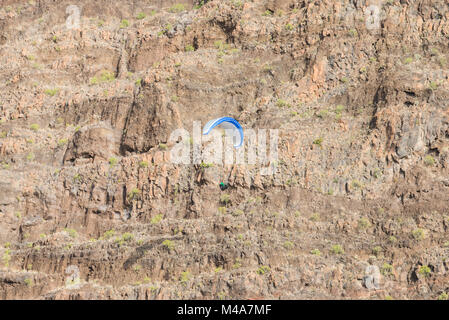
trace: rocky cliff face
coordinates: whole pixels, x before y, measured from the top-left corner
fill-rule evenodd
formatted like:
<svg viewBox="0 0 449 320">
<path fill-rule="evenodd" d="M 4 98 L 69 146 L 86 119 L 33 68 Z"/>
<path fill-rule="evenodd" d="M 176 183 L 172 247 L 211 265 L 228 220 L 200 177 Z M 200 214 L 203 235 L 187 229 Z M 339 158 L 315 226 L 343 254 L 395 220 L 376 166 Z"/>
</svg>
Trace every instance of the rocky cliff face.
<svg viewBox="0 0 449 320">
<path fill-rule="evenodd" d="M 446 0 L 363 1 L 259 0 L 163 1 L 159 0 L 111 1 L 76 1 L 76 7 L 69 1 L 38 0 L 24 1 L 1 0 L 0 7 L 0 297 L 4 299 L 269 299 L 410 299 L 444 299 L 449 289 L 449 6 Z M 273 174 L 261 174 L 264 165 L 174 164 L 171 160 L 171 133 L 180 127 L 192 132 L 192 123 L 226 115 L 234 117 L 247 129 L 279 129 L 279 156 Z M 218 184 L 224 180 L 230 187 L 222 191 Z"/>
</svg>

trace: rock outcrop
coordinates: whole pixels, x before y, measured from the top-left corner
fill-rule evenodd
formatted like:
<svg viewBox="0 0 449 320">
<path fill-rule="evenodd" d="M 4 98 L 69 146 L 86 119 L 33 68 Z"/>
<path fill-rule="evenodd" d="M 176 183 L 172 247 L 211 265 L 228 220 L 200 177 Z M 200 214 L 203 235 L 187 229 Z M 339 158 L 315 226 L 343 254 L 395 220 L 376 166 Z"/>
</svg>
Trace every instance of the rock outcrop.
<svg viewBox="0 0 449 320">
<path fill-rule="evenodd" d="M 64 0 L 4 1 L 0 4 L 0 248 L 0 299 L 339 299 L 436 299 L 449 290 L 449 48 L 449 8 L 445 0 L 337 1 L 281 0 L 77 1 L 76 8 L 65 11 L 73 3 Z M 279 134 L 278 160 L 267 164 L 173 163 L 170 151 L 178 142 L 196 148 L 193 123 L 225 115 L 235 117 L 245 129 L 277 129 Z M 182 127 L 194 138 L 172 142 L 170 134 Z M 229 188 L 223 190 L 218 185 L 224 180 Z"/>
</svg>

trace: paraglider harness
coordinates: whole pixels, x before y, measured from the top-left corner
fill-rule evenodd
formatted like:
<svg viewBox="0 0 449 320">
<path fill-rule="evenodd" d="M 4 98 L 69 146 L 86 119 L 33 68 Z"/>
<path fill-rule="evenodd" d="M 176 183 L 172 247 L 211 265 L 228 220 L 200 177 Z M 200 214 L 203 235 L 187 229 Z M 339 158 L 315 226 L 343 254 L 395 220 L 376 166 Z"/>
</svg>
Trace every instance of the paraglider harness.
<svg viewBox="0 0 449 320">
<path fill-rule="evenodd" d="M 219 185 L 221 190 L 223 191 L 227 189 L 228 188 L 228 184 L 227 184 L 223 182 L 222 181 Z"/>
</svg>

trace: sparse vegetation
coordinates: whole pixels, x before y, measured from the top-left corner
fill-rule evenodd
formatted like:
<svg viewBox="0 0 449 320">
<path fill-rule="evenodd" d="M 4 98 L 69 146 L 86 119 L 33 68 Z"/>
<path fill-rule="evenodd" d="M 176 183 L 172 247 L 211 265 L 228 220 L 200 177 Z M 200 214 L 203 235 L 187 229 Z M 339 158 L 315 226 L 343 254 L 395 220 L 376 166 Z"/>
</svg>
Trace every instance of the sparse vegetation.
<svg viewBox="0 0 449 320">
<path fill-rule="evenodd" d="M 412 235 L 415 240 L 420 241 L 424 239 L 425 239 L 426 235 L 426 231 L 424 229 L 418 228 L 414 230 L 413 229 Z"/>
<path fill-rule="evenodd" d="M 109 229 L 111 230 L 106 231 L 100 239 L 105 240 L 112 238 L 115 234 L 115 230 L 113 229 Z"/>
<path fill-rule="evenodd" d="M 178 4 L 180 3 L 176 4 L 175 4 L 169 8 L 169 12 L 174 13 L 178 13 L 186 10 L 184 4 Z"/>
<path fill-rule="evenodd" d="M 294 246 L 293 242 L 289 241 L 285 241 L 283 246 L 284 246 L 285 249 L 290 250 L 294 248 Z"/>
<path fill-rule="evenodd" d="M 127 19 L 123 19 L 122 21 L 121 19 L 120 27 L 121 29 L 126 28 L 129 26 L 129 21 Z"/>
<path fill-rule="evenodd" d="M 443 292 L 438 296 L 438 300 L 443 300 L 441 301 L 447 300 L 449 299 L 449 295 L 445 292 Z"/>
<path fill-rule="evenodd" d="M 383 276 L 388 276 L 392 274 L 393 272 L 393 266 L 391 264 L 385 263 L 384 263 L 381 268 L 380 271 Z"/>
<path fill-rule="evenodd" d="M 68 143 L 68 139 L 64 138 L 60 139 L 58 141 L 58 146 L 63 146 L 67 144 Z"/>
<path fill-rule="evenodd" d="M 111 157 L 110 156 L 109 161 L 110 166 L 114 166 L 116 165 L 118 161 L 117 158 L 113 157 Z"/>
<path fill-rule="evenodd" d="M 9 264 L 11 260 L 10 251 L 10 249 L 6 249 L 2 257 L 2 260 L 5 267 L 9 267 Z"/>
<path fill-rule="evenodd" d="M 361 218 L 358 222 L 358 227 L 361 229 L 366 229 L 370 227 L 371 225 L 370 221 L 366 218 Z"/>
<path fill-rule="evenodd" d="M 257 272 L 259 275 L 263 275 L 271 271 L 271 269 L 267 266 L 260 266 L 257 270 Z"/>
<path fill-rule="evenodd" d="M 287 23 L 285 26 L 285 29 L 289 31 L 293 30 L 294 28 L 294 27 L 291 23 Z"/>
<path fill-rule="evenodd" d="M 348 34 L 352 37 L 357 37 L 358 35 L 358 33 L 356 29 L 350 29 L 348 32 Z"/>
<path fill-rule="evenodd" d="M 225 205 L 229 204 L 230 202 L 230 196 L 227 194 L 222 194 L 220 198 L 220 203 L 221 203 Z"/>
<path fill-rule="evenodd" d="M 173 241 L 166 239 L 168 240 L 164 240 L 162 243 L 163 247 L 164 246 L 170 251 L 174 249 L 174 245 Z"/>
<path fill-rule="evenodd" d="M 69 228 L 65 228 L 64 231 L 68 233 L 68 235 L 72 238 L 76 238 L 77 236 L 77 231 L 75 229 Z"/>
<path fill-rule="evenodd" d="M 225 207 L 219 207 L 218 210 L 220 214 L 226 214 L 227 210 L 227 208 Z"/>
<path fill-rule="evenodd" d="M 190 279 L 191 277 L 191 273 L 189 271 L 185 271 L 181 273 L 180 280 L 181 284 L 185 285 Z"/>
<path fill-rule="evenodd" d="M 322 146 L 323 138 L 321 137 L 316 139 L 313 141 L 314 146 L 315 145 L 317 145 L 321 147 Z"/>
<path fill-rule="evenodd" d="M 424 266 L 420 266 L 418 273 L 421 275 L 425 277 L 429 277 L 431 273 L 431 270 L 429 266 L 425 265 Z"/>
<path fill-rule="evenodd" d="M 148 166 L 148 162 L 146 161 L 140 161 L 139 163 L 139 167 L 142 168 L 147 168 Z"/>
<path fill-rule="evenodd" d="M 431 81 L 429 85 L 429 88 L 433 91 L 437 89 L 438 87 L 438 83 L 435 81 Z"/>
<path fill-rule="evenodd" d="M 158 214 L 153 217 L 151 219 L 150 223 L 153 224 L 158 224 L 161 220 L 162 222 L 163 216 L 162 214 Z"/>
<path fill-rule="evenodd" d="M 191 45 L 186 45 L 185 48 L 186 53 L 187 52 L 191 52 L 195 50 L 195 48 Z"/>
<path fill-rule="evenodd" d="M 102 70 L 100 73 L 99 77 L 95 76 L 90 79 L 90 85 L 95 85 L 103 83 L 111 82 L 111 81 L 115 80 L 115 74 L 107 70 Z"/>
<path fill-rule="evenodd" d="M 59 91 L 59 89 L 57 88 L 53 88 L 55 89 L 47 89 L 43 92 L 47 95 L 50 96 L 55 96 Z"/>
<path fill-rule="evenodd" d="M 341 245 L 337 244 L 331 247 L 331 253 L 336 254 L 344 254 L 344 251 Z"/>
<path fill-rule="evenodd" d="M 125 232 L 125 233 L 121 235 L 122 236 L 115 239 L 115 243 L 117 243 L 119 247 L 123 246 L 126 242 L 129 242 L 134 239 L 134 235 L 128 232 Z"/>
<path fill-rule="evenodd" d="M 426 155 L 428 156 L 424 157 L 424 163 L 425 165 L 431 167 L 429 166 L 434 166 L 435 164 L 435 159 L 430 155 Z"/>
<path fill-rule="evenodd" d="M 32 279 L 28 278 L 26 278 L 25 280 L 24 278 L 24 282 L 28 287 L 32 287 L 33 286 L 33 282 Z"/>
<path fill-rule="evenodd" d="M 266 10 L 263 14 L 263 16 L 272 16 L 273 14 L 273 12 L 269 10 Z"/>
<path fill-rule="evenodd" d="M 276 103 L 277 106 L 281 108 L 284 107 L 288 107 L 289 105 L 286 101 L 282 99 L 278 99 Z"/>
<path fill-rule="evenodd" d="M 137 199 L 140 195 L 140 190 L 137 188 L 133 188 L 128 194 L 128 198 L 131 200 Z"/>
<path fill-rule="evenodd" d="M 137 14 L 136 18 L 139 20 L 141 20 L 145 18 L 146 16 L 147 15 L 143 12 L 141 12 Z"/>
</svg>

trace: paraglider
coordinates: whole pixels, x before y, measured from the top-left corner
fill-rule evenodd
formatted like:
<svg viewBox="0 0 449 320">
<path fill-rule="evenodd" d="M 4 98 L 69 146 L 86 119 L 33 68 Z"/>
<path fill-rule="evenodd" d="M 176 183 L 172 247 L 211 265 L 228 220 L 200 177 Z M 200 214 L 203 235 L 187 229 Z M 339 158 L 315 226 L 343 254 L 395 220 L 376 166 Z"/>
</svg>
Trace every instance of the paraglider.
<svg viewBox="0 0 449 320">
<path fill-rule="evenodd" d="M 237 148 L 241 147 L 243 144 L 244 136 L 242 127 L 236 119 L 229 117 L 222 117 L 220 118 L 214 119 L 207 122 L 203 129 L 203 135 L 207 135 L 213 129 L 218 126 L 222 127 L 224 129 L 228 130 L 232 130 L 234 138 L 234 147 Z M 237 139 L 237 132 L 239 137 Z"/>
</svg>

